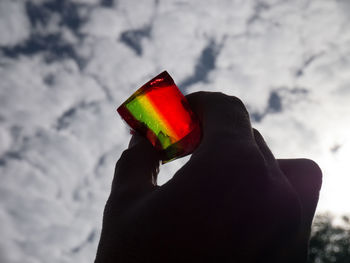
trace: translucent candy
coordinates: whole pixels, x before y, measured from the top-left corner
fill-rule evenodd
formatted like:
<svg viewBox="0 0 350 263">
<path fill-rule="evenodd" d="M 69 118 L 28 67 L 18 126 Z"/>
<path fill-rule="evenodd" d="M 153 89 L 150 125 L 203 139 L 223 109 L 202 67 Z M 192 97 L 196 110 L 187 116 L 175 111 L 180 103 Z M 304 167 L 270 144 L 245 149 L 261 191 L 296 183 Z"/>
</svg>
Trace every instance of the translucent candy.
<svg viewBox="0 0 350 263">
<path fill-rule="evenodd" d="M 161 158 L 164 163 L 192 153 L 199 144 L 201 137 L 201 131 L 199 121 L 191 109 L 186 99 L 175 84 L 173 80 L 168 73 L 165 71 L 160 74 L 145 84 L 139 89 L 116 110 L 132 129 L 145 136 L 160 153 Z"/>
</svg>

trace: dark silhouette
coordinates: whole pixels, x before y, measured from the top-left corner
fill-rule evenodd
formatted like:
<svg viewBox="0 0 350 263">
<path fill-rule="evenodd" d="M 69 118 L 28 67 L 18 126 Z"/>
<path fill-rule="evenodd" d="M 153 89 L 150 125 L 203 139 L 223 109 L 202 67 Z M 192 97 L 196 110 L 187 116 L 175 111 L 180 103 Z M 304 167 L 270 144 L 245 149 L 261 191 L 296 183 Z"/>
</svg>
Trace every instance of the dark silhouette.
<svg viewBox="0 0 350 263">
<path fill-rule="evenodd" d="M 143 138 L 136 135 L 132 137 L 128 149 L 124 151 L 116 165 L 115 173 L 110 196 L 105 207 L 102 232 L 95 263 L 122 262 L 274 262 L 285 263 L 306 262 L 311 226 L 321 185 L 321 171 L 313 161 L 305 159 L 275 159 L 259 132 L 251 127 L 248 113 L 243 103 L 237 98 L 218 93 L 199 92 L 187 95 L 190 105 L 201 121 L 203 134 L 201 143 L 189 160 L 174 176 L 170 181 L 160 187 L 155 184 L 159 165 L 159 156 L 150 143 Z"/>
</svg>

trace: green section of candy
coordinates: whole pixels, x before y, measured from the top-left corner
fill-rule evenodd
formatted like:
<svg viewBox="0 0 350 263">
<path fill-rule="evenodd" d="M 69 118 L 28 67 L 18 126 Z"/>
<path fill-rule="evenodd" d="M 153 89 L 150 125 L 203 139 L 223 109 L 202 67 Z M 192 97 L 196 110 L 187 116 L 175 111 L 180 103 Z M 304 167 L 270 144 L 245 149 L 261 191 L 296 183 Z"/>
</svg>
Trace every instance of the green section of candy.
<svg viewBox="0 0 350 263">
<path fill-rule="evenodd" d="M 131 101 L 125 105 L 126 107 L 133 116 L 136 119 L 145 125 L 147 129 L 150 129 L 157 137 L 158 141 L 161 145 L 164 150 L 166 148 L 172 144 L 170 137 L 164 133 L 164 127 L 160 123 L 159 117 L 155 111 L 145 97 L 135 99 Z"/>
</svg>

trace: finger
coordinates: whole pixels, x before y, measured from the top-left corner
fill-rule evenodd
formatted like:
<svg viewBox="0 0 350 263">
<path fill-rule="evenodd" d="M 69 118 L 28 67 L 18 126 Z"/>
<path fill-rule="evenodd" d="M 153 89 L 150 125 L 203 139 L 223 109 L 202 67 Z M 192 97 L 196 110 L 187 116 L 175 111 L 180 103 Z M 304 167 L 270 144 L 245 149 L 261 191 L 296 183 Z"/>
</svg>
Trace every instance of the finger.
<svg viewBox="0 0 350 263">
<path fill-rule="evenodd" d="M 312 222 L 318 202 L 320 189 L 322 184 L 322 173 L 318 165 L 313 161 L 306 159 L 277 159 L 278 163 L 281 169 L 288 179 L 290 183 L 294 188 L 298 195 L 300 201 L 302 218 L 301 219 L 301 226 L 295 244 L 296 251 L 298 251 L 302 259 L 307 257 L 308 244 L 310 236 Z"/>
<path fill-rule="evenodd" d="M 317 164 L 310 160 L 306 159 L 282 159 L 276 160 L 273 154 L 267 145 L 263 137 L 257 129 L 253 129 L 255 140 L 267 163 L 269 168 L 275 173 L 272 174 L 280 174 L 279 171 L 283 173 L 297 193 L 302 204 L 304 208 L 304 214 L 311 223 L 316 207 L 318 200 L 319 193 L 321 185 L 322 177 L 322 173 L 320 169 Z"/>
<path fill-rule="evenodd" d="M 238 181 L 247 183 L 253 181 L 257 184 L 265 179 L 268 175 L 262 154 L 259 150 L 254 138 L 248 112 L 240 99 L 220 93 L 214 92 L 198 92 L 187 95 L 188 102 L 200 121 L 202 130 L 202 136 L 201 143 L 193 153 L 189 161 L 174 177 L 180 177 L 185 173 L 194 175 L 188 179 L 193 178 L 195 183 L 199 175 L 202 181 L 205 178 L 223 178 L 215 181 L 218 185 L 220 180 L 223 184 L 230 185 L 239 184 Z M 244 174 L 245 176 L 235 176 L 233 175 Z"/>
<path fill-rule="evenodd" d="M 248 112 L 241 100 L 235 97 L 226 95 L 222 93 L 212 92 L 196 92 L 186 96 L 191 107 L 200 120 L 202 127 L 202 140 L 198 149 L 208 148 L 212 149 L 214 148 L 218 149 L 223 147 L 228 148 L 228 144 L 233 145 L 234 143 L 237 147 L 231 147 L 231 149 L 249 148 L 246 143 L 255 144 Z"/>
<path fill-rule="evenodd" d="M 300 224 L 293 243 L 289 246 L 295 258 L 292 259 L 293 262 L 303 262 L 307 256 L 308 242 L 310 236 L 312 220 L 316 209 L 321 182 L 321 172 L 317 165 L 313 162 L 305 159 L 287 160 L 276 160 L 266 143 L 262 135 L 258 131 L 254 129 L 254 136 L 260 150 L 263 154 L 265 159 L 272 174 L 284 180 L 291 186 L 298 197 L 300 206 Z"/>
<path fill-rule="evenodd" d="M 112 188 L 116 188 L 127 185 L 130 186 L 134 186 L 146 188 L 151 188 L 156 185 L 156 181 L 159 168 L 159 157 L 157 152 L 149 141 L 145 138 L 137 134 L 134 134 L 131 139 L 129 144 L 129 148 L 123 152 L 121 156 L 116 165 Z"/>
<path fill-rule="evenodd" d="M 310 226 L 315 212 L 319 197 L 319 193 L 321 188 L 322 182 L 322 172 L 319 167 L 314 161 L 307 159 L 277 159 L 280 168 L 296 191 L 297 192 L 303 207 L 303 215 Z"/>
<path fill-rule="evenodd" d="M 157 188 L 156 183 L 156 177 L 158 172 L 159 164 L 158 154 L 157 153 L 149 141 L 137 134 L 134 134 L 130 141 L 128 149 L 123 152 L 116 165 L 115 172 L 112 184 L 112 189 L 104 210 L 103 225 L 98 251 L 98 258 L 102 258 L 105 253 L 105 250 L 113 250 L 112 245 L 116 245 L 111 241 L 116 233 L 115 227 L 122 214 L 127 210 L 131 208 L 133 203 L 138 200 L 146 194 L 151 192 Z"/>
</svg>

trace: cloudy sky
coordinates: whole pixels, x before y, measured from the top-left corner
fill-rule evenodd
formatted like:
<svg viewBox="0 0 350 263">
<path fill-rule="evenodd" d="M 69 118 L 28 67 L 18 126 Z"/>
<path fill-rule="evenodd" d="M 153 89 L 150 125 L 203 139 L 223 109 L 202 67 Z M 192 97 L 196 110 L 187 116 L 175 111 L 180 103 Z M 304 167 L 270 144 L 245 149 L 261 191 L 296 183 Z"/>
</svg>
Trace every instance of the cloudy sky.
<svg viewBox="0 0 350 263">
<path fill-rule="evenodd" d="M 262 132 L 277 157 L 304 157 L 316 160 L 324 171 L 324 181 L 318 212 L 330 211 L 337 214 L 350 213 L 350 173 L 350 27 L 350 1 L 346 0 L 196 0 L 191 1 L 151 0 L 32 0 L 0 0 L 0 263 L 93 262 L 100 231 L 102 212 L 109 190 L 115 162 L 129 141 L 128 130 L 117 114 L 116 109 L 133 91 L 161 71 L 167 70 L 185 94 L 200 90 L 219 91 L 240 97 L 249 109 L 254 126 Z M 184 158 L 161 166 L 160 183 L 164 183 L 188 159 Z"/>
</svg>

